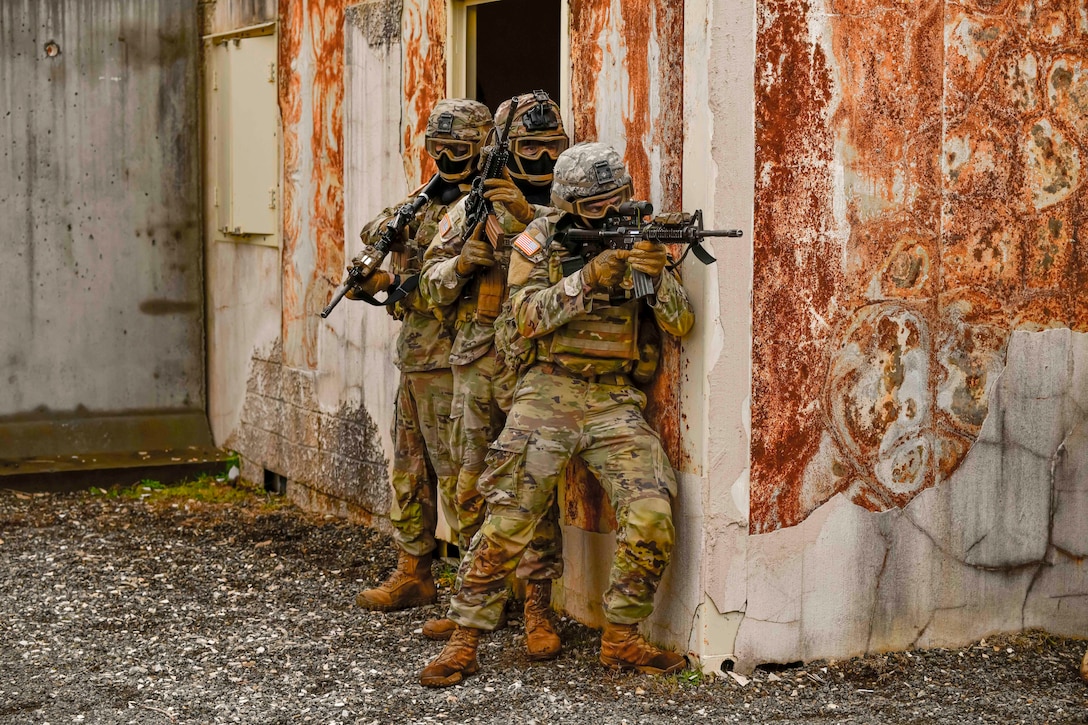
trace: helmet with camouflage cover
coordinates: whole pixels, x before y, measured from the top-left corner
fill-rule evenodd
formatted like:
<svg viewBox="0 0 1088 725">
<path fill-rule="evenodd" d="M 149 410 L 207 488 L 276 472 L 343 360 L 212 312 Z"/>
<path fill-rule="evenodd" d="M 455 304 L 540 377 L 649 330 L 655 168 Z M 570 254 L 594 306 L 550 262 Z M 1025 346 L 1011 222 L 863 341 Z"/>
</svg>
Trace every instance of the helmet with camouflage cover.
<svg viewBox="0 0 1088 725">
<path fill-rule="evenodd" d="M 559 155 L 568 148 L 570 141 L 564 130 L 558 106 L 543 89 L 516 96 L 509 138 L 511 152 L 507 166 L 512 177 L 516 180 L 535 186 L 547 186 L 552 182 L 554 165 Z M 495 125 L 498 130 L 504 126 L 515 99 L 509 99 L 500 105 L 495 116 Z"/>
<path fill-rule="evenodd" d="M 599 219 L 604 217 L 610 209 L 618 209 L 619 205 L 632 197 L 632 180 L 618 152 L 609 145 L 597 142 L 583 142 L 575 145 L 561 154 L 555 165 L 554 180 L 551 190 L 552 203 L 556 208 L 587 219 Z"/>
<path fill-rule="evenodd" d="M 457 182 L 468 176 L 475 167 L 474 160 L 479 154 L 488 133 L 492 127 L 492 116 L 487 106 L 475 100 L 459 98 L 441 100 L 434 106 L 428 119 L 425 137 L 426 151 L 436 162 L 440 176 L 447 182 Z"/>
</svg>

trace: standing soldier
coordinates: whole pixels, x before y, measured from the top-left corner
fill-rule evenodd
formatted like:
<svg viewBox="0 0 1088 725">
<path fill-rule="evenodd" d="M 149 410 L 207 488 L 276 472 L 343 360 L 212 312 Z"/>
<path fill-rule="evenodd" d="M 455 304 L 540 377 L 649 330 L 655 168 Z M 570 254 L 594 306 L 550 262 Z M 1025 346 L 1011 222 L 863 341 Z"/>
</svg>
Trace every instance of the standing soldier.
<svg viewBox="0 0 1088 725">
<path fill-rule="evenodd" d="M 581 143 L 562 154 L 556 165 L 552 199 L 558 211 L 534 221 L 515 241 L 509 273 L 513 311 L 520 334 L 535 342 L 536 359 L 519 380 L 507 425 L 493 445 L 479 486 L 488 503 L 488 514 L 462 567 L 460 589 L 451 602 L 449 616 L 458 626 L 440 655 L 420 673 L 423 686 L 450 686 L 478 670 L 476 651 L 481 630 L 493 630 L 506 598 L 504 579 L 518 564 L 542 518 L 553 505 L 557 485 L 572 456 L 579 456 L 604 487 L 617 514 L 617 546 L 603 603 L 606 621 L 602 635 L 600 661 L 608 666 L 656 674 L 676 672 L 685 665 L 684 657 L 649 644 L 638 631 L 638 623 L 650 615 L 657 586 L 668 562 L 674 539 L 671 498 L 676 492 L 675 476 L 658 436 L 642 416 L 646 398 L 628 378 L 639 359 L 639 325 L 653 325 L 674 336 L 686 335 L 694 323 L 694 312 L 676 273 L 668 270 L 665 245 L 641 240 L 630 250 L 588 250 L 568 248 L 554 235 L 573 225 L 592 228 L 631 196 L 631 180 L 617 152 L 602 143 Z M 646 308 L 621 285 L 629 268 L 652 278 L 657 302 Z"/>
<path fill-rule="evenodd" d="M 456 489 L 462 547 L 464 551 L 483 520 L 484 502 L 476 487 L 489 446 L 503 427 L 517 376 L 494 346 L 496 321 L 502 314 L 507 297 L 506 272 L 510 257 L 510 242 L 536 217 L 536 204 L 547 204 L 555 162 L 568 145 L 557 105 L 541 90 L 503 102 L 495 115 L 496 128 L 502 128 L 513 112 L 509 135 L 510 153 L 507 172 L 512 179 L 487 179 L 485 197 L 493 202 L 501 232 L 493 232 L 499 244 L 489 241 L 482 223 L 476 230 L 465 230 L 465 203 L 458 204 L 440 224 L 439 233 L 427 253 L 420 285 L 425 296 L 436 306 L 456 304 L 456 336 L 450 356 L 454 380 L 453 439 L 454 457 L 460 464 Z M 525 608 L 526 645 L 531 657 L 538 659 L 554 658 L 560 650 L 560 641 L 548 617 L 552 580 L 563 573 L 557 515 L 540 521 L 516 575 L 527 582 Z M 423 632 L 432 639 L 448 639 L 455 626 L 449 619 L 427 622 Z"/>
<path fill-rule="evenodd" d="M 436 232 L 441 218 L 467 192 L 466 180 L 475 173 L 477 159 L 492 122 L 488 107 L 470 99 L 447 99 L 437 102 L 429 117 L 425 137 L 426 151 L 436 162 L 439 178 L 427 187 L 429 199 L 407 228 L 403 246 L 391 253 L 391 271 L 376 270 L 347 295 L 353 299 L 367 298 L 384 291 L 413 290 L 387 309 L 402 323 L 397 341 L 396 364 L 401 372 L 393 428 L 394 453 L 392 483 L 394 494 L 389 516 L 399 550 L 398 568 L 380 586 L 360 592 L 355 600 L 359 606 L 374 610 L 399 610 L 434 603 L 437 593 L 431 572 L 440 494 L 448 511 L 455 511 L 456 468 L 449 446 L 449 421 L 453 392 L 453 379 L 448 360 L 452 342 L 452 310 L 448 307 L 431 307 L 412 284 L 403 283 L 419 273 L 426 248 Z M 385 210 L 360 233 L 366 248 L 352 263 L 359 267 L 373 254 L 372 245 L 398 207 Z M 418 191 L 403 203 L 413 201 Z"/>
</svg>

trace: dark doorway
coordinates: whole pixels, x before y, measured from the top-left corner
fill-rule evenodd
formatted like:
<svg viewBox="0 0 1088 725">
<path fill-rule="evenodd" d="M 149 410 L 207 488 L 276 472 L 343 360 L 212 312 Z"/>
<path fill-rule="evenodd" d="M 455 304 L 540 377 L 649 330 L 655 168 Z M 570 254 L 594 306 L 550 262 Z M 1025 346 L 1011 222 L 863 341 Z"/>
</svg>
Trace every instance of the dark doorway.
<svg viewBox="0 0 1088 725">
<path fill-rule="evenodd" d="M 476 18 L 476 78 L 475 99 L 484 103 L 494 112 L 501 103 L 516 94 L 543 88 L 557 103 L 560 99 L 560 0 L 503 0 L 475 6 Z"/>
</svg>

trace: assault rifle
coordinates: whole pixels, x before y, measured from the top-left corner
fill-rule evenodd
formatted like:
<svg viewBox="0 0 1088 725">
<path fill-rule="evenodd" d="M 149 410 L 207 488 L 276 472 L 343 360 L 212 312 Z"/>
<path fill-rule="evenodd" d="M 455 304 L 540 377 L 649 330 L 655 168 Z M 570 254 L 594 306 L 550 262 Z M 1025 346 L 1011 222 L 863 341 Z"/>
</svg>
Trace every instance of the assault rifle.
<svg viewBox="0 0 1088 725">
<path fill-rule="evenodd" d="M 435 173 L 415 198 L 399 207 L 393 216 L 387 223 L 378 240 L 372 245 L 366 245 L 357 263 L 348 268 L 348 276 L 336 290 L 329 304 L 319 315 L 326 319 L 330 313 L 351 289 L 358 286 L 381 265 L 393 245 L 400 241 L 402 233 L 422 207 L 427 203 L 441 182 L 440 176 Z M 402 281 L 398 288 L 390 293 L 384 301 L 379 301 L 368 295 L 361 296 L 363 300 L 375 306 L 391 305 L 405 297 L 418 286 L 418 275 L 414 275 Z"/>
<path fill-rule="evenodd" d="M 485 225 L 489 240 L 496 251 L 501 250 L 504 240 L 501 231 L 495 232 L 487 228 L 487 220 L 495 214 L 493 204 L 484 196 L 486 179 L 500 178 L 509 158 L 509 136 L 518 102 L 517 95 L 511 101 L 505 123 L 498 135 L 495 144 L 485 151 L 481 171 L 474 179 L 470 190 L 465 199 L 465 222 L 461 237 L 467 240 L 481 224 Z M 504 298 L 505 273 L 496 263 L 482 273 L 477 298 L 477 312 L 492 319 L 498 316 Z"/>
<path fill-rule="evenodd" d="M 693 214 L 681 213 L 671 213 L 653 217 L 653 205 L 647 201 L 629 201 L 622 204 L 617 211 L 608 215 L 601 229 L 571 228 L 564 232 L 565 239 L 577 244 L 614 249 L 631 249 L 636 241 L 644 240 L 669 244 L 684 244 L 686 248 L 680 258 L 669 267 L 675 269 L 691 251 L 702 264 L 711 264 L 717 260 L 701 245 L 705 238 L 712 237 L 741 237 L 744 233 L 740 229 L 718 230 L 707 230 L 703 228 L 702 210 L 696 210 Z M 639 270 L 632 270 L 633 291 L 636 299 L 647 298 L 653 301 L 654 290 L 652 281 L 649 276 Z"/>
</svg>

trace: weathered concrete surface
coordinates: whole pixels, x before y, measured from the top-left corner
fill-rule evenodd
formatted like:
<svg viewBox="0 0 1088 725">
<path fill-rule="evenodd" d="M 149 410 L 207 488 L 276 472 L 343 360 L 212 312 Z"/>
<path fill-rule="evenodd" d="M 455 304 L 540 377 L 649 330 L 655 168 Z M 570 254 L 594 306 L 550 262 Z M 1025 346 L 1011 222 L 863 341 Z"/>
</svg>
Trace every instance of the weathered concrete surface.
<svg viewBox="0 0 1088 725">
<path fill-rule="evenodd" d="M 750 427 L 749 408 L 751 366 L 752 190 L 755 186 L 754 91 L 754 1 L 724 3 L 716 0 L 684 4 L 683 209 L 703 208 L 708 228 L 737 227 L 746 231 L 743 239 L 717 240 L 709 245 L 719 262 L 707 268 L 689 258 L 683 269 L 685 284 L 695 303 L 698 317 L 695 329 L 685 341 L 681 413 L 681 429 L 694 473 L 679 478 L 683 510 L 692 512 L 683 524 L 697 526 L 675 558 L 699 562 L 693 577 L 699 584 L 688 605 L 694 607 L 688 646 L 706 672 L 719 672 L 722 662 L 732 656 L 738 623 L 747 597 L 748 479 Z"/>
<path fill-rule="evenodd" d="M 1076 241 L 1085 210 L 1084 160 L 1088 49 L 1083 10 L 1066 3 L 945 4 L 932 1 L 884 6 L 847 0 L 761 2 L 758 10 L 756 115 L 759 175 L 756 190 L 752 483 L 752 532 L 765 532 L 796 524 L 838 492 L 872 511 L 901 507 L 927 488 L 949 479 L 980 434 L 1011 331 L 1061 326 L 1088 330 L 1088 308 L 1083 301 L 1085 258 Z"/>
<path fill-rule="evenodd" d="M 324 413 L 318 402 L 317 374 L 284 365 L 282 352 L 277 344 L 267 351 L 254 356 L 240 425 L 226 443 L 232 448 L 241 451 L 247 466 L 242 474 L 251 480 L 261 481 L 264 469 L 286 477 L 289 482 L 288 490 L 295 488 L 310 489 L 313 494 L 297 493 L 304 498 L 316 496 L 343 502 L 353 509 L 382 514 L 388 510 L 389 492 L 385 484 L 387 466 L 376 427 L 365 409 L 358 405 L 346 402 L 339 408 Z"/>
<path fill-rule="evenodd" d="M 800 525 L 747 538 L 747 599 L 734 654 L 743 669 L 767 661 L 783 662 L 820 657 L 842 658 L 859 653 L 961 644 L 995 632 L 1040 627 L 1059 634 L 1082 635 L 1088 625 L 1088 567 L 1084 559 L 1083 513 L 1088 494 L 1088 477 L 1083 442 L 1088 435 L 1088 334 L 1057 330 L 1012 333 L 1003 372 L 992 388 L 988 413 L 975 443 L 951 477 L 931 487 L 900 509 L 871 513 L 840 495 L 820 507 Z"/>
<path fill-rule="evenodd" d="M 204 405 L 203 309 L 198 127 L 199 49 L 196 0 L 136 3 L 120 0 L 18 0 L 0 5 L 0 245 L 0 306 L 4 311 L 0 334 L 0 417 L 62 420 L 69 415 L 150 411 L 199 413 Z M 60 433 L 53 444 L 60 449 L 69 444 Z"/>
</svg>

